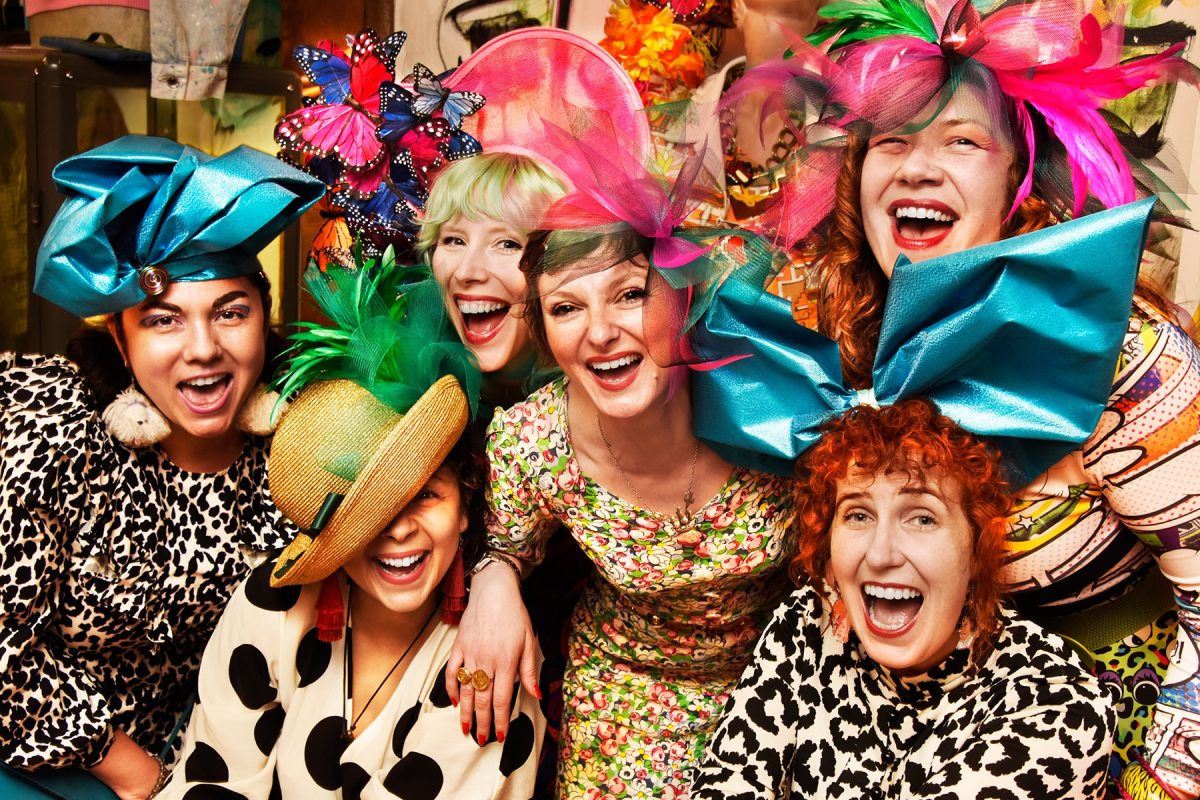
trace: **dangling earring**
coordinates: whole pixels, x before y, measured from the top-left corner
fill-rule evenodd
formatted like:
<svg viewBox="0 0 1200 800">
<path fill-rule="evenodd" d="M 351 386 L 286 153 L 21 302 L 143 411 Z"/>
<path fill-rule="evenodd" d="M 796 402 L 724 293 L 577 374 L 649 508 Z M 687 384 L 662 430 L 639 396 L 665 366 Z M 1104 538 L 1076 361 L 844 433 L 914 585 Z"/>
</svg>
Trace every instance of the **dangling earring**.
<svg viewBox="0 0 1200 800">
<path fill-rule="evenodd" d="M 236 427 L 246 433 L 262 436 L 267 436 L 274 432 L 279 418 L 286 409 L 289 403 L 278 404 L 279 414 L 274 414 L 280 397 L 278 393 L 270 390 L 266 384 L 258 383 L 245 401 L 236 418 Z"/>
<path fill-rule="evenodd" d="M 849 638 L 850 625 L 845 605 L 839 593 L 838 597 L 834 603 L 831 611 L 832 631 L 834 638 L 839 642 L 843 644 L 847 643 Z"/>
<path fill-rule="evenodd" d="M 453 560 L 442 580 L 440 586 L 443 597 L 443 621 L 452 625 L 457 625 L 460 621 L 466 607 L 466 594 L 463 555 L 462 554 L 462 541 L 461 537 Z"/>
<path fill-rule="evenodd" d="M 342 638 L 345 625 L 345 609 L 339 580 L 336 572 L 323 580 L 319 593 L 316 608 L 317 628 L 319 641 L 330 643 L 338 641 Z"/>
<path fill-rule="evenodd" d="M 112 435 L 119 441 L 128 446 L 136 448 L 147 447 L 162 441 L 170 435 L 171 429 L 167 419 L 137 387 L 136 379 L 130 370 L 130 385 L 116 396 L 102 413 L 102 419 Z M 125 365 L 129 370 L 128 361 Z"/>
<path fill-rule="evenodd" d="M 974 636 L 973 628 L 968 618 L 964 616 L 958 628 L 958 638 L 957 649 L 963 650 L 968 649 L 973 642 Z"/>
</svg>

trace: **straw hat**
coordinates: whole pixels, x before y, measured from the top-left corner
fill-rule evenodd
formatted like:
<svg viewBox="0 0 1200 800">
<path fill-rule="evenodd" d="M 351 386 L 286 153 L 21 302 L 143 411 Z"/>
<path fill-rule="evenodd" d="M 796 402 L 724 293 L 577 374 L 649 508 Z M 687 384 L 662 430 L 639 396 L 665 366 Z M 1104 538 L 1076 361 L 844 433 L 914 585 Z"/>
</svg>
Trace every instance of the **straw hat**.
<svg viewBox="0 0 1200 800">
<path fill-rule="evenodd" d="M 273 586 L 307 584 L 325 579 L 368 544 L 396 517 L 440 466 L 464 430 L 468 417 L 468 400 L 456 377 L 444 374 L 403 415 L 380 402 L 371 392 L 348 380 L 321 381 L 305 388 L 285 413 L 276 432 L 269 461 L 272 496 L 282 512 L 304 529 L 278 557 L 270 580 Z"/>
</svg>

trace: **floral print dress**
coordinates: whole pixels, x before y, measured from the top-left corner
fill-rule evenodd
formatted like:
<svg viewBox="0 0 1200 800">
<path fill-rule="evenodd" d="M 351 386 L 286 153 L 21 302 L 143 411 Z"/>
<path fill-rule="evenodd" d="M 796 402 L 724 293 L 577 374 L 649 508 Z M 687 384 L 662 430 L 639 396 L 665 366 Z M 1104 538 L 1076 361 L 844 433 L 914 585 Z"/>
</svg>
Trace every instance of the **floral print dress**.
<svg viewBox="0 0 1200 800">
<path fill-rule="evenodd" d="M 566 411 L 565 381 L 557 381 L 495 417 L 489 431 L 489 546 L 532 563 L 541 560 L 546 540 L 559 524 L 566 526 L 598 570 L 574 611 L 568 648 L 558 792 L 561 798 L 685 798 L 687 775 L 701 757 L 707 741 L 766 621 L 791 588 L 784 567 L 792 551 L 787 533 L 793 517 L 794 488 L 791 480 L 736 468 L 722 489 L 683 524 L 619 498 L 581 473 L 571 447 Z"/>
</svg>

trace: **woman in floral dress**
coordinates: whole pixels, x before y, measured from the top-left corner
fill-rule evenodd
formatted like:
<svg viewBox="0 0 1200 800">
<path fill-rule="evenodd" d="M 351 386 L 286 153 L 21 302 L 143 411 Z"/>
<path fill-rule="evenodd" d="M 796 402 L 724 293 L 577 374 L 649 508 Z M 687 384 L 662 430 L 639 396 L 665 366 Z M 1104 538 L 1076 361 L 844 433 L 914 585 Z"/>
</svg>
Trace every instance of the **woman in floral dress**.
<svg viewBox="0 0 1200 800">
<path fill-rule="evenodd" d="M 790 480 L 732 466 L 694 438 L 687 377 L 655 362 L 642 314 L 653 272 L 652 241 L 628 231 L 585 239 L 563 231 L 532 241 L 523 264 L 531 282 L 530 324 L 535 341 L 561 368 L 565 376 L 494 418 L 489 433 L 489 553 L 473 582 L 472 596 L 448 671 L 482 669 L 494 678 L 495 692 L 459 686 L 464 726 L 474 713 L 483 732 L 494 715 L 501 738 L 508 705 L 519 662 L 521 684 L 533 688 L 531 636 L 517 578 L 540 560 L 547 537 L 562 523 L 597 567 L 597 575 L 576 606 L 569 635 L 558 790 L 562 798 L 685 797 L 688 771 L 697 763 L 766 619 L 789 590 L 785 570 L 794 491 Z"/>
</svg>

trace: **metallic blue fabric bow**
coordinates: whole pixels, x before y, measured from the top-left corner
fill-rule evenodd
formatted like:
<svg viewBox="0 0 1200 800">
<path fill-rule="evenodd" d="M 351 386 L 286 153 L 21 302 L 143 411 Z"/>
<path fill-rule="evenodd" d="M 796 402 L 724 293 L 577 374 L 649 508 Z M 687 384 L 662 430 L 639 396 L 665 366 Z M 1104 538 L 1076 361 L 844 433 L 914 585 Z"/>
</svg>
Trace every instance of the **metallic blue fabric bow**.
<svg viewBox="0 0 1200 800">
<path fill-rule="evenodd" d="M 324 184 L 271 156 L 243 146 L 217 158 L 162 138 L 127 136 L 59 163 L 52 176 L 68 198 L 51 223 L 38 253 L 34 291 L 78 316 L 112 313 L 139 304 L 150 294 L 162 293 L 170 280 L 208 280 L 253 274 L 261 269 L 255 255 L 324 193 Z"/>
<path fill-rule="evenodd" d="M 1125 334 L 1148 218 L 1155 201 L 1150 198 L 1031 233 L 915 264 L 900 256 L 889 288 L 870 390 L 857 391 L 844 386 L 836 343 L 794 323 L 787 303 L 736 277 L 725 282 L 693 335 L 697 350 L 712 360 L 740 353 L 750 356 L 711 371 L 692 373 L 695 432 L 730 462 L 787 475 L 793 474 L 796 458 L 819 438 L 821 424 L 862 402 L 889 404 L 908 397 L 926 396 L 962 427 L 993 442 L 1002 452 L 1014 486 L 1022 486 L 1091 436 L 1110 394 L 1118 355 Z"/>
</svg>

